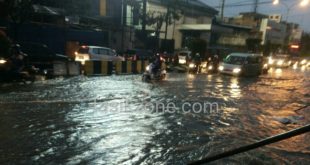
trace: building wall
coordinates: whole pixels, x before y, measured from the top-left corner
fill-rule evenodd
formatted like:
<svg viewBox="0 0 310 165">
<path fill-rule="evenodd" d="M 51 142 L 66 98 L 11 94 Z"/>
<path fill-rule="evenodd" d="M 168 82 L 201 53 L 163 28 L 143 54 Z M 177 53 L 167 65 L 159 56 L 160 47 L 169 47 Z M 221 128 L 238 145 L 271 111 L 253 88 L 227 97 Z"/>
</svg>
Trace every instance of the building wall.
<svg viewBox="0 0 310 165">
<path fill-rule="evenodd" d="M 270 41 L 271 44 L 280 44 L 280 45 L 284 44 L 286 33 L 286 25 L 284 24 L 278 23 L 274 21 L 267 19 L 263 19 L 261 24 L 260 31 L 261 31 L 263 35 L 262 38 L 262 42 L 261 44 L 263 45 L 267 43 L 267 41 Z"/>
</svg>

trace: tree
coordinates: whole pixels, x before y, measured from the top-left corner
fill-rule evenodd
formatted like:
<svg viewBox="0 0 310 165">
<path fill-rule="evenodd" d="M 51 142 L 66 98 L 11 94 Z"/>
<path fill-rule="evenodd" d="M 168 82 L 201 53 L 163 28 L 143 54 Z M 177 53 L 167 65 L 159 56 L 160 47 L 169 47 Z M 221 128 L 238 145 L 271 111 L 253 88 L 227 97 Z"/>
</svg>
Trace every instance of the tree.
<svg viewBox="0 0 310 165">
<path fill-rule="evenodd" d="M 167 8 L 167 10 L 166 12 L 156 11 L 149 11 L 146 16 L 146 24 L 153 27 L 155 32 L 155 36 L 159 41 L 160 34 L 163 24 L 165 24 L 165 41 L 167 38 L 167 34 L 168 26 L 172 24 L 175 20 L 179 20 L 181 16 L 180 4 L 180 0 L 167 0 L 165 1 L 161 1 L 161 4 Z"/>
<path fill-rule="evenodd" d="M 11 43 L 10 41 L 5 34 L 6 33 L 3 33 L 0 29 L 0 57 L 4 57 L 5 58 L 9 57 L 10 53 L 10 49 Z"/>
<path fill-rule="evenodd" d="M 33 12 L 33 6 L 32 8 L 33 1 L 31 0 L 4 0 L 3 5 L 5 6 L 4 8 L 6 9 L 3 14 L 6 19 L 7 19 L 13 23 L 13 30 L 14 34 L 13 37 L 16 41 L 17 40 L 18 28 L 21 25 L 25 22 L 29 21 L 32 16 Z"/>
<path fill-rule="evenodd" d="M 13 23 L 23 23 L 28 20 L 29 20 L 33 12 L 33 8 L 32 7 L 33 1 L 31 0 L 4 0 L 4 3 L 3 3 L 6 9 L 5 13 L 8 17 Z"/>
</svg>

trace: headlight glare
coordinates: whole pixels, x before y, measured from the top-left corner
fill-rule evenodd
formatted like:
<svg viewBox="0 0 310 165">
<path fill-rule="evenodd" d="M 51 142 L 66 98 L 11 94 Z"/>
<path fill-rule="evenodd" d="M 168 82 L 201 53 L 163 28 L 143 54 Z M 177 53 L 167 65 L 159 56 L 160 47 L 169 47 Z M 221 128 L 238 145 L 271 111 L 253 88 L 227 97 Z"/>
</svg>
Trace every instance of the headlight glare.
<svg viewBox="0 0 310 165">
<path fill-rule="evenodd" d="M 241 69 L 239 68 L 235 68 L 234 70 L 233 68 L 233 73 L 240 73 L 241 71 Z"/>
</svg>

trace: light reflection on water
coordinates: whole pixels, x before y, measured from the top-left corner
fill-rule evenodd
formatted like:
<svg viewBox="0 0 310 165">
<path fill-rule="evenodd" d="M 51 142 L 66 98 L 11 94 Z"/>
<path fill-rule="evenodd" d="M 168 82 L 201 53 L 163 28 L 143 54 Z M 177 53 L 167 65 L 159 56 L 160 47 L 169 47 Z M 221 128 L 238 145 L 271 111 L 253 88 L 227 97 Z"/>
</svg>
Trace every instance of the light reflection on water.
<svg viewBox="0 0 310 165">
<path fill-rule="evenodd" d="M 0 88 L 0 120 L 0 147 L 0 162 L 8 162 L 28 164 L 38 163 L 75 164 L 180 164 L 228 149 L 246 144 L 279 133 L 295 128 L 310 121 L 310 115 L 302 111 L 298 112 L 291 111 L 309 102 L 310 85 L 308 73 L 283 69 L 280 75 L 274 72 L 259 78 L 240 78 L 228 76 L 203 74 L 197 75 L 170 74 L 165 82 L 141 83 L 141 76 L 121 76 L 86 78 L 77 78 L 48 81 L 31 85 L 26 88 L 17 86 Z M 287 163 L 309 162 L 307 155 L 310 147 L 307 142 L 308 134 L 250 152 L 216 162 L 218 163 L 237 162 L 235 163 L 249 162 L 261 164 L 272 163 L 282 164 Z M 211 114 L 195 113 L 182 113 L 179 107 L 177 112 L 172 114 L 155 112 L 141 108 L 141 103 L 152 103 L 159 101 L 166 103 L 175 102 L 179 106 L 185 101 L 203 102 L 207 101 L 220 103 L 221 112 Z M 284 125 L 278 120 L 295 115 L 298 120 L 293 124 Z M 116 105 L 127 102 L 126 110 Z"/>
</svg>

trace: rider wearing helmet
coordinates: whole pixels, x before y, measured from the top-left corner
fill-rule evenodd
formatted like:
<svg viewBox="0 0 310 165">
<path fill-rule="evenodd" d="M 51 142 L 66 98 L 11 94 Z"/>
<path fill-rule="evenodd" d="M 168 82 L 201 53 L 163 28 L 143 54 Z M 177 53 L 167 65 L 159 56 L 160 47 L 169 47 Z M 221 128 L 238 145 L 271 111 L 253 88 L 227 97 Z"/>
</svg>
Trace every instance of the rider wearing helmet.
<svg viewBox="0 0 310 165">
<path fill-rule="evenodd" d="M 24 60 L 25 62 L 25 57 L 26 55 L 22 52 L 19 44 L 15 44 L 12 48 L 12 54 L 10 58 L 11 64 L 12 64 L 11 71 L 17 73 L 21 72 L 24 67 L 25 63 Z"/>
<path fill-rule="evenodd" d="M 160 70 L 161 66 L 161 58 L 159 53 L 158 52 L 155 56 L 155 58 L 153 62 L 153 64 L 152 73 L 156 73 Z"/>
</svg>

